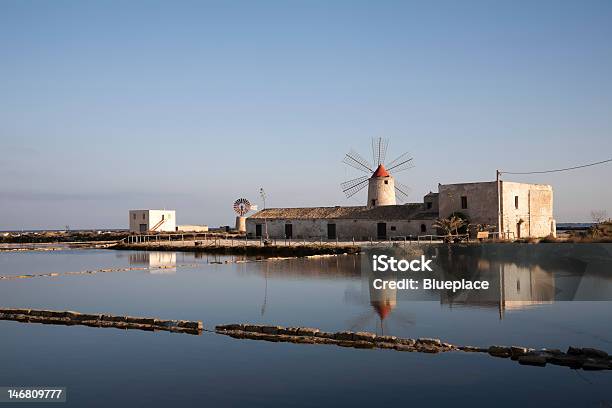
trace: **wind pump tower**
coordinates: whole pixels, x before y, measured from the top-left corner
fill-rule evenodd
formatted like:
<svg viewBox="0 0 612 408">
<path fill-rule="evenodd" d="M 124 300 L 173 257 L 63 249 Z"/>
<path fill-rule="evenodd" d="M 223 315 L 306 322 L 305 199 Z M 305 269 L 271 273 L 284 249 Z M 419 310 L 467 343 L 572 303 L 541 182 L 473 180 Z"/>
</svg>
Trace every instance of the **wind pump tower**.
<svg viewBox="0 0 612 408">
<path fill-rule="evenodd" d="M 237 213 L 236 222 L 236 230 L 239 232 L 246 232 L 246 219 L 245 215 L 252 209 L 251 203 L 247 199 L 243 198 L 239 198 L 234 202 L 233 207 L 234 211 Z"/>
<path fill-rule="evenodd" d="M 406 201 L 410 190 L 407 186 L 396 181 L 390 172 L 397 173 L 414 167 L 413 163 L 413 159 L 408 152 L 403 153 L 395 159 L 385 165 L 385 160 L 389 142 L 388 139 L 378 138 L 372 138 L 372 151 L 373 165 L 354 150 L 352 150 L 344 156 L 343 162 L 349 166 L 366 174 L 357 178 L 341 183 L 342 190 L 348 199 L 358 193 L 367 186 L 368 190 L 367 207 L 370 208 L 388 205 L 396 205 L 398 201 Z"/>
</svg>

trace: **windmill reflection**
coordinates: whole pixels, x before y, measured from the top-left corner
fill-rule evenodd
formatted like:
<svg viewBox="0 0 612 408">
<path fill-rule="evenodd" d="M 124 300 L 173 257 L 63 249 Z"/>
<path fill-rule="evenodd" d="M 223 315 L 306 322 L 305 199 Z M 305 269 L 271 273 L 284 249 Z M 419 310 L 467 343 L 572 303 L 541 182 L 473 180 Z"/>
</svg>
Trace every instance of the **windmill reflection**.
<svg viewBox="0 0 612 408">
<path fill-rule="evenodd" d="M 362 291 L 358 292 L 348 288 L 345 293 L 345 300 L 349 303 L 361 305 L 367 305 L 366 300 L 363 295 L 364 291 L 364 286 L 368 286 L 368 294 L 369 308 L 356 317 L 348 321 L 350 330 L 369 330 L 370 325 L 375 321 L 375 332 L 382 335 L 389 331 L 387 326 L 390 324 L 404 328 L 412 327 L 415 323 L 416 318 L 414 314 L 403 310 L 396 310 L 398 301 L 398 290 L 389 288 L 381 289 L 374 289 L 373 284 L 373 277 L 369 277 L 366 281 L 362 281 Z"/>
</svg>

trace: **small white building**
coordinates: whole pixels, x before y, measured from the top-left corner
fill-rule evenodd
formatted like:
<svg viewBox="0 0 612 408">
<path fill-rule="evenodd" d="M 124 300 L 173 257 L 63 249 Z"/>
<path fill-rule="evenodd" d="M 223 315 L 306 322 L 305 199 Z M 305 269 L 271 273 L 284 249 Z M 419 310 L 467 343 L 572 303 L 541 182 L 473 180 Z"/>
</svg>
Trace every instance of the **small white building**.
<svg viewBox="0 0 612 408">
<path fill-rule="evenodd" d="M 155 232 L 176 232 L 176 214 L 175 210 L 129 210 L 129 228 L 130 232 L 140 233 Z"/>
<path fill-rule="evenodd" d="M 178 225 L 176 229 L 178 233 L 179 232 L 208 232 L 210 228 L 206 225 Z"/>
</svg>

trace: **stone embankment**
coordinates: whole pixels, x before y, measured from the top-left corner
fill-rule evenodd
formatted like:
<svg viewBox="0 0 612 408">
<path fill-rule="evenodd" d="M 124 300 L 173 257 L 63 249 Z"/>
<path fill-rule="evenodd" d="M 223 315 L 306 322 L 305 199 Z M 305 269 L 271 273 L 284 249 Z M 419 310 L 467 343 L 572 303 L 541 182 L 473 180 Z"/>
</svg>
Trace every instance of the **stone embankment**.
<svg viewBox="0 0 612 408">
<path fill-rule="evenodd" d="M 612 361 L 607 352 L 592 348 L 579 348 L 571 347 L 565 352 L 554 349 L 543 349 L 537 350 L 525 347 L 511 346 L 493 346 L 486 348 L 470 346 L 459 346 L 443 342 L 439 339 L 429 338 L 410 339 L 391 336 L 381 336 L 368 332 L 352 332 L 348 331 L 334 332 L 325 332 L 315 328 L 271 326 L 267 325 L 241 324 L 216 325 L 216 333 L 239 339 L 263 340 L 273 342 L 286 342 L 306 344 L 325 344 L 364 349 L 391 349 L 399 351 L 433 353 L 456 351 L 476 353 L 487 353 L 492 356 L 511 359 L 522 365 L 543 366 L 550 364 L 569 367 L 574 369 L 595 370 L 607 370 L 612 369 Z"/>
<path fill-rule="evenodd" d="M 326 244 L 320 245 L 270 245 L 265 246 L 253 245 L 224 244 L 216 245 L 198 245 L 198 242 L 178 241 L 170 243 L 158 243 L 128 244 L 121 242 L 115 245 L 109 247 L 109 249 L 113 249 L 139 251 L 162 251 L 185 252 L 203 252 L 211 254 L 230 255 L 265 256 L 300 257 L 314 255 L 331 255 L 354 254 L 358 253 L 362 250 L 359 246 Z"/>
<path fill-rule="evenodd" d="M 104 241 L 109 242 L 115 242 L 125 238 L 130 235 L 128 231 L 113 231 L 91 230 L 76 230 L 74 231 L 57 231 L 5 232 L 0 237 L 0 244 L 11 243 L 20 243 L 24 244 L 35 243 L 75 243 L 100 242 Z"/>
<path fill-rule="evenodd" d="M 164 320 L 153 318 L 125 316 L 118 316 L 106 314 L 87 314 L 71 311 L 61 311 L 5 308 L 0 308 L 0 320 L 8 320 L 29 323 L 37 323 L 63 325 L 81 325 L 93 327 L 109 327 L 121 329 L 131 329 L 151 331 L 166 331 L 178 333 L 183 333 L 199 335 L 203 329 L 202 321 L 169 320 Z"/>
<path fill-rule="evenodd" d="M 152 271 L 169 269 L 173 269 L 179 267 L 189 267 L 193 268 L 201 266 L 201 264 L 180 264 L 178 265 L 169 265 L 167 266 L 163 265 L 152 267 L 137 267 L 115 268 L 106 268 L 95 270 L 72 271 L 66 272 L 52 272 L 33 274 L 7 275 L 0 275 L 0 280 L 15 280 L 20 279 L 43 278 L 50 278 L 83 275 L 94 275 L 100 273 L 126 272 L 135 271 Z"/>
<path fill-rule="evenodd" d="M 124 250 L 151 251 L 194 252 L 227 255 L 268 256 L 293 257 L 301 257 L 315 255 L 352 254 L 359 253 L 361 249 L 359 246 L 347 245 L 325 244 L 320 245 L 316 244 L 306 245 L 297 244 L 289 245 L 270 245 L 262 246 L 254 244 L 244 245 L 240 245 L 240 240 L 233 244 L 226 239 L 227 243 L 213 244 L 196 241 L 176 241 L 165 243 L 156 243 L 154 242 L 133 244 L 121 242 L 109 247 L 109 249 Z"/>
<path fill-rule="evenodd" d="M 315 328 L 299 327 L 288 327 L 252 324 L 229 324 L 215 326 L 215 333 L 239 339 L 248 339 L 275 342 L 287 342 L 303 344 L 322 344 L 361 349 L 388 349 L 407 352 L 435 353 L 450 352 L 486 353 L 491 356 L 513 360 L 522 365 L 526 365 L 543 367 L 549 364 L 584 370 L 612 370 L 612 357 L 605 351 L 592 348 L 569 347 L 566 352 L 556 349 L 535 349 L 517 346 L 492 346 L 485 348 L 481 347 L 453 345 L 434 338 L 422 338 L 414 339 L 364 332 L 341 331 L 337 332 L 326 332 Z M 164 331 L 199 335 L 205 330 L 201 321 L 171 320 L 144 317 L 118 316 L 106 314 L 85 314 L 77 312 L 10 308 L 0 308 L 0 320 L 60 325 L 82 325 L 86 326 L 153 331 Z"/>
</svg>

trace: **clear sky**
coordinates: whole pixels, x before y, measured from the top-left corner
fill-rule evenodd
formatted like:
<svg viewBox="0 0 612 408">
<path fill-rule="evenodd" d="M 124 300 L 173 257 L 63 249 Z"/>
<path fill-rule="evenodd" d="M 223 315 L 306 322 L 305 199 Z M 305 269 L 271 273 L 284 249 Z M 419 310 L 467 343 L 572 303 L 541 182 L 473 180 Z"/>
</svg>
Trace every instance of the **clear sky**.
<svg viewBox="0 0 612 408">
<path fill-rule="evenodd" d="M 409 150 L 414 155 L 416 168 L 399 174 L 397 179 L 412 188 L 411 201 L 418 201 L 439 183 L 494 180 L 496 168 L 519 171 L 557 168 L 612 157 L 612 1 L 192 1 L 0 1 L 0 229 L 45 228 L 126 227 L 129 208 L 176 208 L 178 223 L 218 225 L 233 224 L 232 201 L 243 196 L 260 205 L 258 188 L 266 188 L 269 206 L 365 205 L 365 193 L 347 201 L 338 184 L 359 174 L 341 163 L 342 156 L 352 147 L 368 156 L 371 136 L 390 138 L 389 157 Z M 565 173 L 507 178 L 516 181 L 549 183 L 554 186 L 557 222 L 590 221 L 590 210 L 605 209 L 612 216 L 612 164 Z"/>
</svg>

